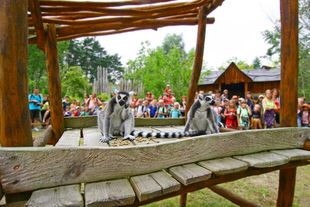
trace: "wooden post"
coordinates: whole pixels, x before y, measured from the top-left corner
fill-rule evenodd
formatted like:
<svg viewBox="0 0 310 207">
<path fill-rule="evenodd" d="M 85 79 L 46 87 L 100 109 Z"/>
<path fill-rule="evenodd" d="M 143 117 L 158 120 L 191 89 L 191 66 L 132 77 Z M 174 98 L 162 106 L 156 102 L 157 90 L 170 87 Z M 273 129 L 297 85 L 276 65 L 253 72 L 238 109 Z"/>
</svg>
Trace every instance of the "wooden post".
<svg viewBox="0 0 310 207">
<path fill-rule="evenodd" d="M 62 134 L 64 130 L 64 121 L 62 104 L 61 93 L 61 88 L 59 71 L 58 56 L 57 51 L 56 30 L 55 25 L 48 25 L 47 30 L 45 48 L 46 58 L 46 62 L 48 73 L 48 87 L 50 100 L 50 104 L 51 122 L 53 132 L 53 136 L 51 140 L 52 144 L 56 144 Z"/>
<path fill-rule="evenodd" d="M 27 17 L 28 1 L 22 0 L 7 0 L 0 3 L 0 115 L 0 145 L 8 147 L 19 146 L 32 146 L 32 138 L 30 122 L 30 118 L 28 104 L 28 90 L 27 67 L 28 49 L 27 51 L 28 39 L 27 40 L 28 30 Z"/>
<path fill-rule="evenodd" d="M 186 207 L 187 197 L 187 193 L 183 193 L 185 194 L 181 194 L 180 197 L 180 207 Z"/>
<path fill-rule="evenodd" d="M 199 12 L 198 29 L 197 36 L 196 51 L 193 69 L 192 74 L 191 81 L 188 93 L 188 97 L 186 109 L 186 113 L 188 112 L 190 108 L 194 101 L 196 90 L 197 92 L 197 87 L 202 68 L 204 49 L 205 38 L 206 24 L 206 8 L 202 7 Z"/>
<path fill-rule="evenodd" d="M 298 75 L 298 0 L 280 0 L 281 20 L 281 83 L 280 81 L 281 108 L 280 112 L 281 116 L 280 125 L 283 127 L 293 126 L 297 126 L 297 115 Z M 283 170 L 280 170 L 279 185 L 277 204 L 278 207 L 287 207 L 292 206 L 294 197 L 294 192 L 296 176 L 296 167 L 287 169 Z"/>
<path fill-rule="evenodd" d="M 246 97 L 246 93 L 248 92 L 248 82 L 245 82 L 244 85 L 244 97 Z"/>
</svg>

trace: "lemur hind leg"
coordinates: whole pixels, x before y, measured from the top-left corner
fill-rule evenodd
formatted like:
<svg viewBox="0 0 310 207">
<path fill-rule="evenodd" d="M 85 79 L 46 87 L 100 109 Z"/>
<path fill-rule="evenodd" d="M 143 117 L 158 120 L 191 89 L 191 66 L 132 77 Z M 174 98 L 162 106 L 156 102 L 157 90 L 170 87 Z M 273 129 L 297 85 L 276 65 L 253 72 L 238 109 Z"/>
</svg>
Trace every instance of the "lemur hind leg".
<svg viewBox="0 0 310 207">
<path fill-rule="evenodd" d="M 134 131 L 134 123 L 133 119 L 129 118 L 127 119 L 123 122 L 121 127 L 123 132 L 123 137 L 124 135 L 123 139 L 125 139 L 134 140 L 135 138 L 136 137 L 130 134 Z"/>
</svg>

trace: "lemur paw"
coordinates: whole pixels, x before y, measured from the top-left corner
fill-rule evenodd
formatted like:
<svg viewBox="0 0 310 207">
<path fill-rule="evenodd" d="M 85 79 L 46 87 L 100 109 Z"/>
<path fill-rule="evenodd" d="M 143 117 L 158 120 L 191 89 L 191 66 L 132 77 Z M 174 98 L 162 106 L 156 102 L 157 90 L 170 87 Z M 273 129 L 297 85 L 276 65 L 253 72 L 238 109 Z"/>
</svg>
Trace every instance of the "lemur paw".
<svg viewBox="0 0 310 207">
<path fill-rule="evenodd" d="M 134 140 L 135 138 L 135 136 L 129 135 L 125 136 L 124 136 L 123 140 L 127 140 L 126 139 L 130 140 Z"/>
<path fill-rule="evenodd" d="M 115 136 L 114 136 L 110 134 L 109 135 L 110 139 L 115 139 Z"/>
<path fill-rule="evenodd" d="M 103 143 L 107 143 L 112 139 L 108 136 L 101 136 L 99 140 Z"/>
</svg>

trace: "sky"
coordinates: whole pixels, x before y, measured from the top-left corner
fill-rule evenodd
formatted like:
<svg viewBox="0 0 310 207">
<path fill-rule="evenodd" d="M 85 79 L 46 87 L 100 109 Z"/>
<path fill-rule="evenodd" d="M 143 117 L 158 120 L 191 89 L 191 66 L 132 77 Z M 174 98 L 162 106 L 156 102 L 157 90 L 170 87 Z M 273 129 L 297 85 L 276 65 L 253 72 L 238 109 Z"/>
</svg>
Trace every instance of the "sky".
<svg viewBox="0 0 310 207">
<path fill-rule="evenodd" d="M 275 21 L 279 19 L 280 11 L 279 0 L 225 0 L 222 5 L 212 12 L 209 17 L 215 17 L 215 24 L 207 24 L 204 58 L 204 65 L 209 69 L 216 69 L 226 63 L 230 59 L 236 57 L 237 59 L 252 63 L 255 57 L 259 57 L 265 55 L 268 47 L 263 38 L 262 33 L 265 30 L 271 29 Z M 175 26 L 161 28 L 156 31 L 152 30 L 145 30 L 106 36 L 97 37 L 103 47 L 107 50 L 109 54 L 113 54 L 118 53 L 121 57 L 122 64 L 126 65 L 127 61 L 136 57 L 138 52 L 141 47 L 141 42 L 148 41 L 151 43 L 151 48 L 159 47 L 167 34 L 182 34 L 185 45 L 185 49 L 188 51 L 196 46 L 197 32 L 197 26 Z M 263 64 L 268 64 L 268 62 L 263 62 Z"/>
</svg>

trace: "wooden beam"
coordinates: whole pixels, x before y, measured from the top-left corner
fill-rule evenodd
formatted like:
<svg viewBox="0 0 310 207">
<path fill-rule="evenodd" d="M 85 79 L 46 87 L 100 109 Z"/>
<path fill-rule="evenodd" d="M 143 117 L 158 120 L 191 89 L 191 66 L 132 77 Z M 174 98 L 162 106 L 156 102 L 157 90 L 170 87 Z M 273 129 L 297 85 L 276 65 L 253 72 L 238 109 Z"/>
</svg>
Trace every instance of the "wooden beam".
<svg viewBox="0 0 310 207">
<path fill-rule="evenodd" d="M 47 37 L 45 47 L 46 57 L 46 62 L 48 73 L 48 87 L 50 100 L 50 104 L 51 122 L 52 126 L 53 136 L 51 140 L 52 144 L 56 144 L 62 134 L 64 130 L 64 121 L 62 104 L 61 93 L 61 88 L 59 68 L 57 49 L 56 32 L 55 25 L 48 25 L 47 30 Z"/>
<path fill-rule="evenodd" d="M 208 188 L 213 191 L 215 193 L 227 199 L 233 203 L 239 206 L 244 207 L 260 207 L 260 205 L 258 205 L 250 201 L 248 201 L 233 193 L 219 186 L 212 186 Z"/>
<path fill-rule="evenodd" d="M 43 51 L 44 51 L 45 41 L 45 34 L 42 19 L 39 2 L 38 0 L 28 0 L 29 4 L 29 9 L 31 13 L 33 25 L 34 25 L 37 36 L 37 44 L 39 48 Z"/>
<path fill-rule="evenodd" d="M 0 78 L 0 146 L 32 146 L 32 140 L 28 102 L 28 90 L 27 67 L 28 50 L 27 47 L 27 16 L 28 2 L 23 0 L 17 0 L 13 1 L 1 1 L 0 8 Z"/>
<path fill-rule="evenodd" d="M 183 193 L 185 194 L 181 194 L 180 197 L 180 205 L 178 206 L 182 207 L 186 207 L 187 199 L 187 193 Z"/>
<path fill-rule="evenodd" d="M 280 113 L 281 115 L 280 124 L 282 127 L 287 126 L 297 126 L 297 113 L 298 81 L 298 0 L 280 0 L 281 22 L 281 73 L 280 92 L 281 100 L 286 100 L 281 102 L 281 106 Z M 294 192 L 296 176 L 296 168 L 291 168 L 284 170 L 280 170 L 277 204 L 278 207 L 287 207 L 292 206 L 293 201 L 294 197 Z"/>
<path fill-rule="evenodd" d="M 53 137 L 53 132 L 51 124 L 44 132 L 43 134 L 33 140 L 33 145 L 34 147 L 45 146 Z"/>
<path fill-rule="evenodd" d="M 197 34 L 196 51 L 193 69 L 191 79 L 190 85 L 188 93 L 188 98 L 186 108 L 186 113 L 188 112 L 190 108 L 194 101 L 196 91 L 197 91 L 198 82 L 200 77 L 203 62 L 204 46 L 205 41 L 206 21 L 206 8 L 202 7 L 200 10 L 198 18 L 198 30 Z"/>
<path fill-rule="evenodd" d="M 242 131 L 202 136 L 191 138 L 181 139 L 163 144 L 162 143 L 142 146 L 126 147 L 88 147 L 84 148 L 78 147 L 34 147 L 22 148 L 0 147 L 0 161 L 1 183 L 5 193 L 12 193 L 69 184 L 93 182 L 107 180 L 132 176 L 149 173 L 179 165 L 213 159 L 221 157 L 225 157 L 248 154 L 264 151 L 279 149 L 289 149 L 302 148 L 304 141 L 303 134 L 310 131 L 310 129 L 296 128 L 286 128 L 282 129 L 259 130 Z M 145 160 L 146 154 L 152 154 L 151 160 L 152 166 L 149 160 Z M 111 165 L 111 163 L 117 163 L 117 165 Z"/>
</svg>

